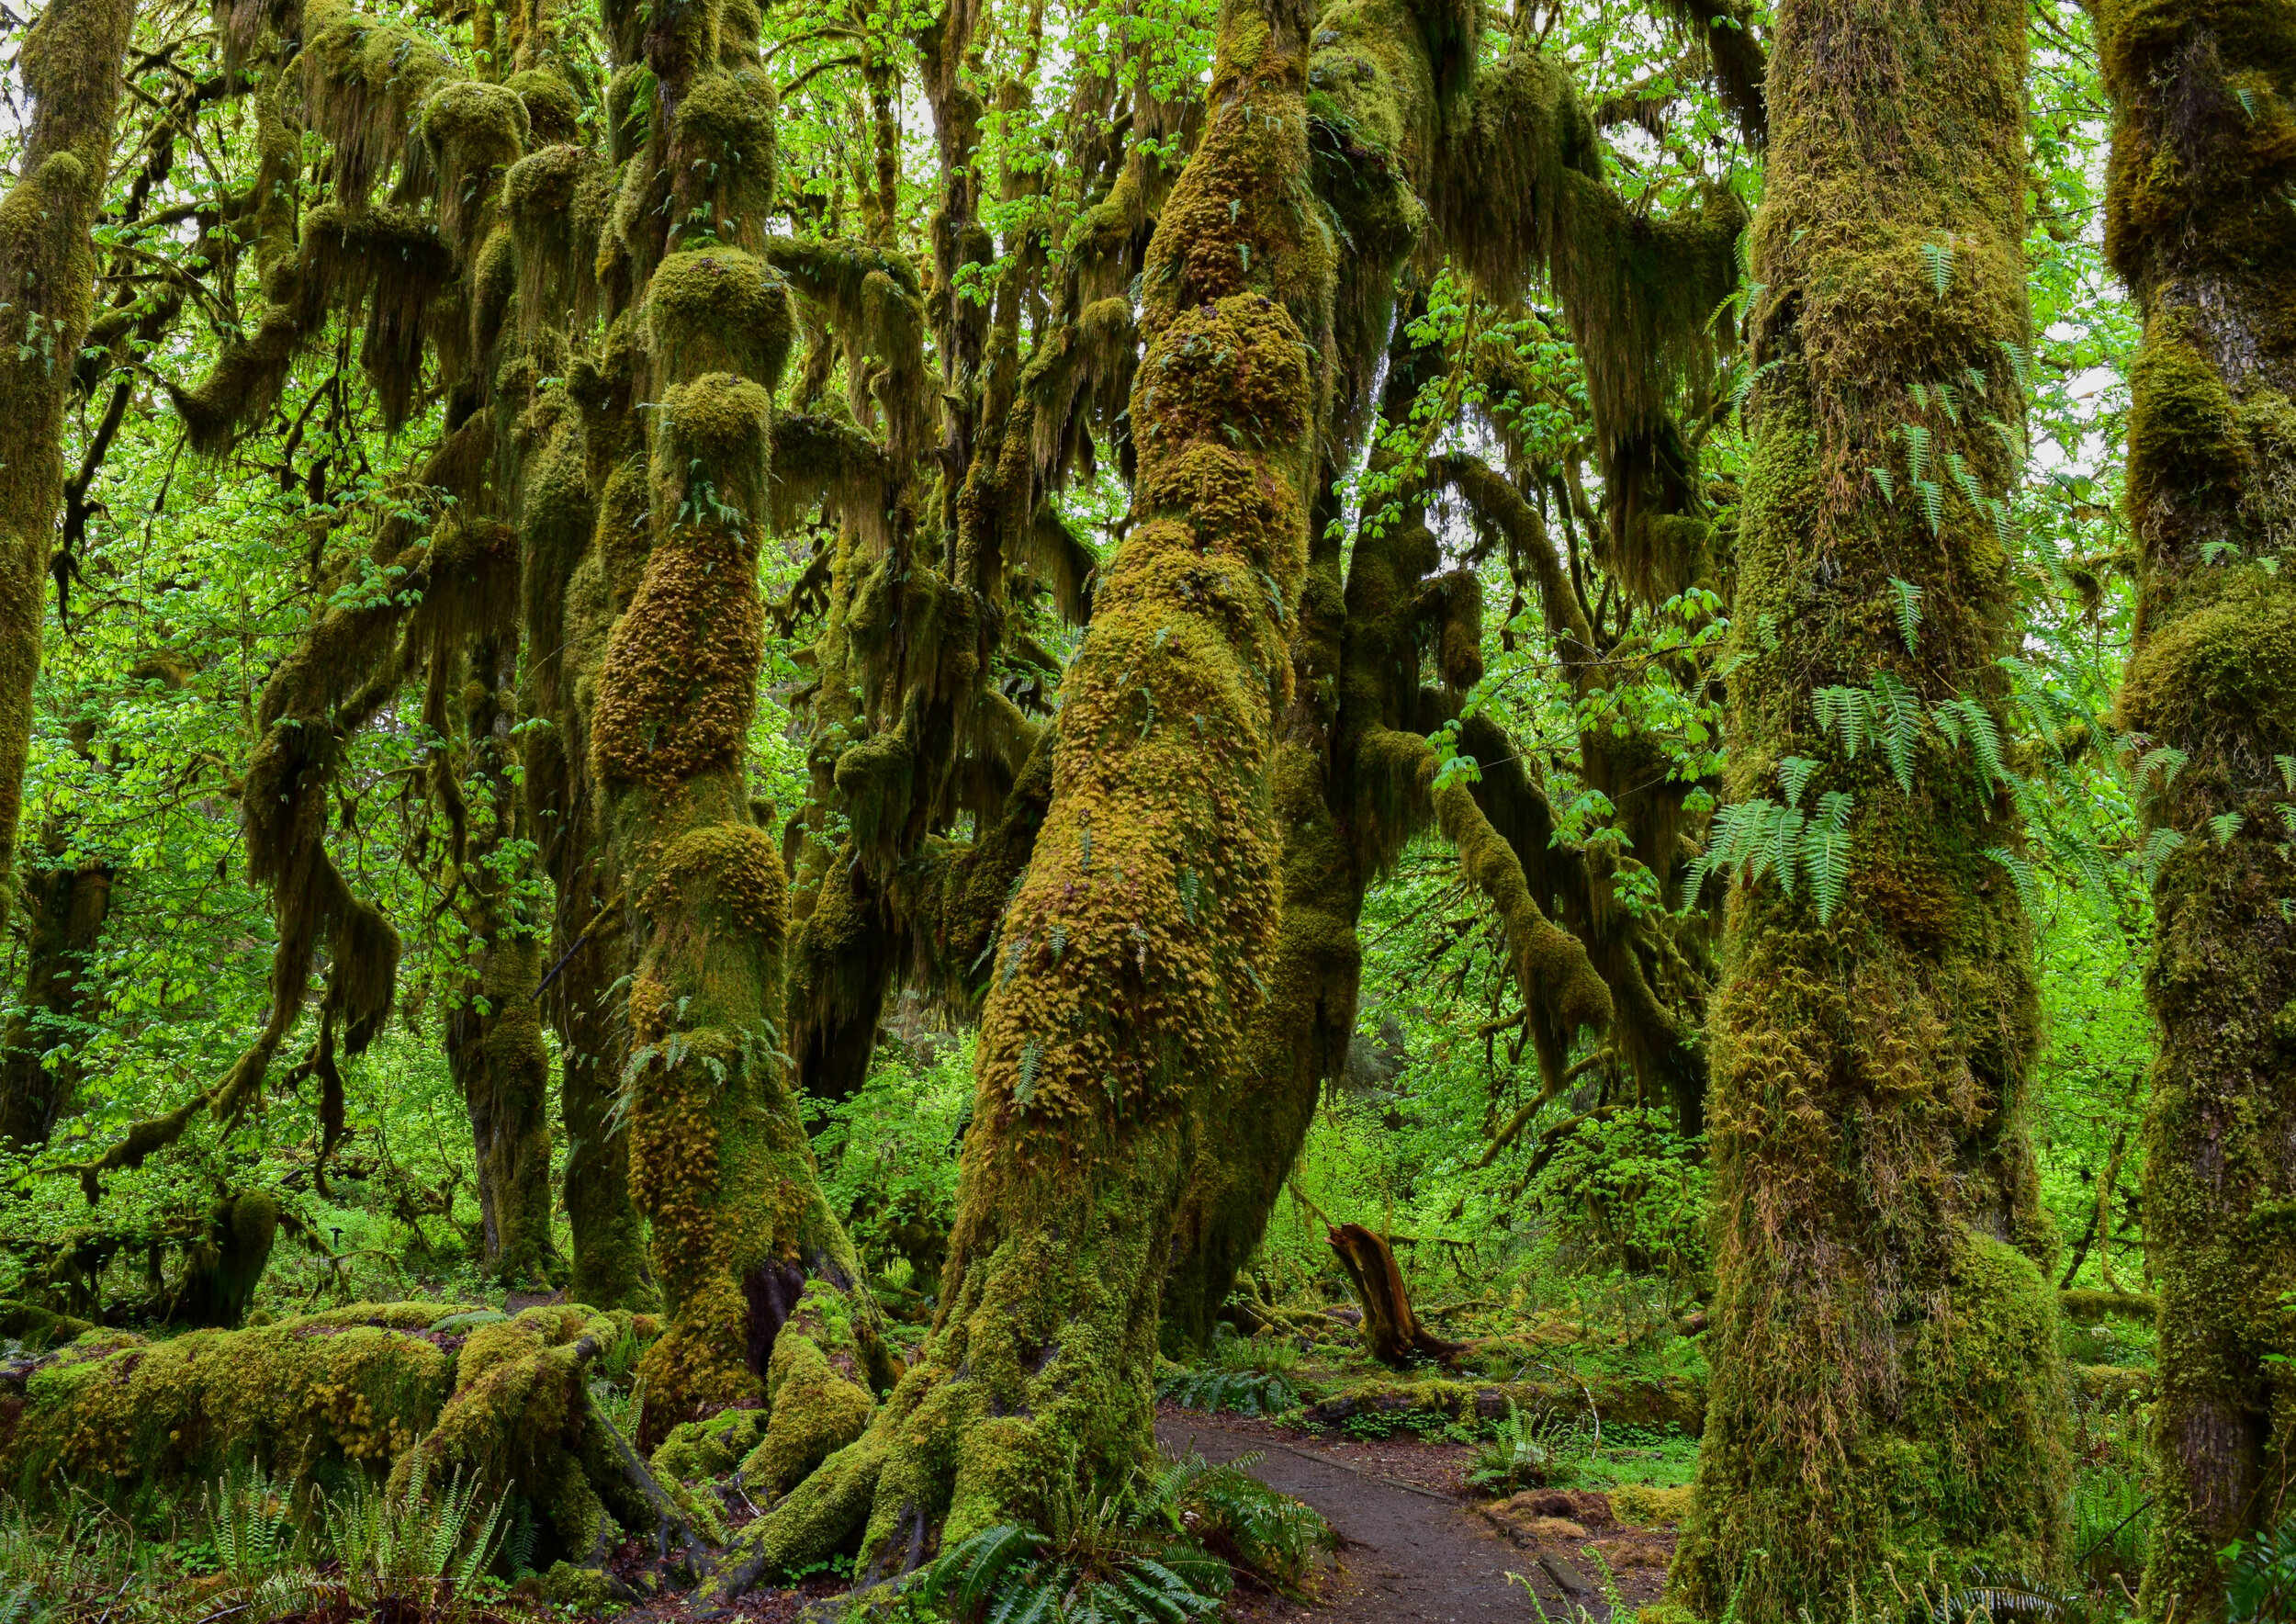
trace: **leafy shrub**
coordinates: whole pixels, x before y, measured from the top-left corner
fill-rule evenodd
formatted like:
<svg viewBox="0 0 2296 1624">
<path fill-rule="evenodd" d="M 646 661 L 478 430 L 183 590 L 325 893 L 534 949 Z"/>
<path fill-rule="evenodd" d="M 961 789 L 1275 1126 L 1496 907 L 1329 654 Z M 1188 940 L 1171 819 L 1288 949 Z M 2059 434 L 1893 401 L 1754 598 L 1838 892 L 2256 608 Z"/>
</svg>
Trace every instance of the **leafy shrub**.
<svg viewBox="0 0 2296 1624">
<path fill-rule="evenodd" d="M 825 1195 L 844 1219 L 856 1246 L 874 1270 L 906 1263 L 909 1286 L 922 1294 L 935 1291 L 955 1208 L 958 1146 L 972 1107 L 974 1038 L 969 1032 L 924 1064 L 889 1045 L 881 1050 L 861 1086 L 850 1099 L 822 1108 L 807 1098 L 806 1111 L 827 1118 L 813 1124 Z"/>
<path fill-rule="evenodd" d="M 1554 1225 L 1566 1258 L 1582 1269 L 1623 1269 L 1636 1274 L 1660 1274 L 1681 1284 L 1696 1280 L 1711 1267 L 1705 1224 L 1708 1176 L 1700 1142 L 1675 1134 L 1664 1111 L 1648 1109 L 1620 1109 L 1604 1117 L 1590 1113 L 1559 1142 L 1533 1189 L 1538 1211 Z"/>
<path fill-rule="evenodd" d="M 2296 1619 L 2296 1518 L 2251 1538 L 2236 1541 L 2229 1550 L 2227 1615 L 2230 1624 L 2284 1624 Z"/>
<path fill-rule="evenodd" d="M 1280 1373 L 1207 1369 L 1168 1374 L 1157 1382 L 1157 1398 L 1187 1408 L 1208 1411 L 1225 1411 L 1255 1415 L 1275 1415 L 1301 1403 L 1300 1391 Z"/>
</svg>

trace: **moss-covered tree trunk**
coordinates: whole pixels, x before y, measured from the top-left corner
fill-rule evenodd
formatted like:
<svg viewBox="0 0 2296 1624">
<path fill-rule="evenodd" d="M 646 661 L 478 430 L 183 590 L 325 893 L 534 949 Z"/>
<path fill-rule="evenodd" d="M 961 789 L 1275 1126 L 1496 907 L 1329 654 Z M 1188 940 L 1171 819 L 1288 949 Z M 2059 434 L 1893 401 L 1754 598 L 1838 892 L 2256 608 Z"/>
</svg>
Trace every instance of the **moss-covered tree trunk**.
<svg viewBox="0 0 2296 1624">
<path fill-rule="evenodd" d="M 745 755 L 763 653 L 758 555 L 768 509 L 771 399 L 793 324 L 782 277 L 754 252 L 773 191 L 773 99 L 758 59 L 756 11 L 736 6 L 654 16 L 617 7 L 607 21 L 621 45 L 625 93 L 639 62 L 653 77 L 650 122 L 626 164 L 603 265 L 612 324 L 568 379 L 584 409 L 596 513 L 595 556 L 615 615 L 598 664 L 588 760 L 634 953 L 616 1110 L 627 1113 L 634 1198 L 649 1223 L 653 1267 L 672 1318 L 643 1361 L 647 1442 L 679 1422 L 738 1404 L 766 1402 L 773 1477 L 793 1479 L 862 1428 L 884 1370 L 875 1314 L 850 1245 L 826 1204 L 797 1106 L 780 1024 L 786 884 L 780 854 L 754 814 Z"/>
<path fill-rule="evenodd" d="M 524 708 L 547 724 L 523 732 L 525 793 L 540 855 L 554 889 L 551 942 L 539 998 L 559 1039 L 561 1122 L 566 1137 L 562 1195 L 568 1224 L 571 1300 L 605 1308 L 652 1308 L 659 1303 L 647 1273 L 644 1226 L 630 1195 L 627 1127 L 612 1110 L 624 1053 L 621 1008 L 612 991 L 629 972 L 628 937 L 615 865 L 605 847 L 599 795 L 587 771 L 590 703 L 613 610 L 602 565 L 591 546 L 596 524 L 583 424 L 570 403 L 560 400 L 534 414 L 536 444 L 527 457 L 519 517 L 526 642 Z M 553 190 L 536 210 L 513 210 L 521 257 L 546 265 L 564 250 L 562 230 L 573 196 Z M 598 186 L 588 154 L 562 146 L 533 155 L 512 175 L 512 194 L 521 196 L 520 175 L 561 164 Z"/>
<path fill-rule="evenodd" d="M 2060 1552 L 2066 1479 L 2066 1393 L 2043 1264 L 2054 1250 L 2020 1120 L 2035 1029 L 2029 929 L 2000 860 L 2020 840 L 2010 799 L 1967 740 L 1992 729 L 2009 624 L 2007 493 L 2023 405 L 2013 348 L 2028 340 L 2023 258 L 2025 10 L 2007 0 L 1950 0 L 1930 8 L 1793 0 L 1778 8 L 1771 58 L 1769 169 L 1753 244 L 1755 360 L 1762 366 L 1737 548 L 1740 662 L 1731 679 L 1732 798 L 1806 812 L 1791 896 L 1774 873 L 1729 889 L 1724 980 L 1712 1007 L 1716 1345 L 1694 1514 L 1673 1571 L 1675 1592 L 1702 1616 L 1773 1619 L 1894 1615 L 1905 1591 L 1976 1559 L 2045 1573 Z M 1867 725 L 1853 754 L 1840 720 L 1851 705 Z"/>
<path fill-rule="evenodd" d="M 11 892 L 52 535 L 63 491 L 62 434 L 66 400 L 93 309 L 95 261 L 90 234 L 108 173 L 123 61 L 134 16 L 134 0 L 55 0 L 32 21 L 17 65 L 33 101 L 16 180 L 0 207 L 0 413 L 7 423 L 9 450 L 0 472 L 0 924 L 5 924 Z"/>
<path fill-rule="evenodd" d="M 1188 1173 L 1191 1100 L 1206 1077 L 1238 1068 L 1276 919 L 1277 856 L 1265 780 L 1291 674 L 1284 634 L 1306 561 L 1307 493 L 1322 428 L 1334 245 L 1303 201 L 1308 15 L 1295 5 L 1230 0 L 1220 16 L 1208 130 L 1164 211 L 1144 271 L 1147 349 L 1131 404 L 1139 456 L 1134 525 L 1104 571 L 1088 639 L 1068 674 L 1045 819 L 994 949 L 974 1125 L 965 1140 L 960 1207 L 935 1334 L 867 1435 L 745 1533 L 719 1588 L 833 1551 L 865 1517 L 864 1553 L 880 1573 L 913 1566 L 929 1548 L 1007 1518 L 1041 1518 L 1055 1484 L 1110 1490 L 1150 1447 L 1158 1297 L 1173 1214 Z"/>
<path fill-rule="evenodd" d="M 2160 1297 L 2160 1391 L 2152 1414 L 2157 1518 L 2142 1598 L 2147 1617 L 2222 1618 L 2226 1602 L 2221 1555 L 2231 1543 L 2288 1516 L 2296 1381 L 2274 1358 L 2296 1354 L 2283 1295 L 2296 1288 L 2296 932 L 2282 899 L 2296 896 L 2286 823 L 2296 730 L 2296 6 L 2283 0 L 2138 6 L 2122 0 L 2100 8 L 2103 60 L 2116 113 L 2108 198 L 2107 253 L 2141 305 L 2144 333 L 2132 378 L 2126 509 L 2135 534 L 2139 592 L 2135 643 L 2119 709 L 2149 768 L 2142 813 L 2147 842 L 2178 842 L 2159 868 L 2147 992 L 2161 1032 L 2145 1133 L 2145 1243 Z"/>
<path fill-rule="evenodd" d="M 515 642 L 487 636 L 471 644 L 464 716 L 471 775 L 487 804 L 472 809 L 484 826 L 473 833 L 461 870 L 464 891 L 471 897 L 472 962 L 460 1001 L 446 1019 L 445 1048 L 470 1119 L 481 1212 L 483 1262 L 497 1277 L 515 1286 L 546 1286 L 557 1257 L 552 1237 L 551 1141 L 546 1109 L 549 1067 L 536 993 L 542 971 L 538 924 L 526 921 L 517 888 L 526 848 L 523 787 L 513 772 Z"/>
<path fill-rule="evenodd" d="M 10 1017 L 0 1050 L 0 1134 L 27 1149 L 45 1143 L 58 1120 L 73 1111 L 81 1067 L 70 1054 L 48 1058 L 60 1046 L 76 1043 L 76 1028 L 95 1014 L 100 998 L 89 976 L 90 959 L 109 913 L 114 878 L 110 864 L 95 858 L 71 859 L 63 829 L 51 830 L 41 865 L 27 872 L 23 885 L 28 947 L 23 1007 Z"/>
</svg>

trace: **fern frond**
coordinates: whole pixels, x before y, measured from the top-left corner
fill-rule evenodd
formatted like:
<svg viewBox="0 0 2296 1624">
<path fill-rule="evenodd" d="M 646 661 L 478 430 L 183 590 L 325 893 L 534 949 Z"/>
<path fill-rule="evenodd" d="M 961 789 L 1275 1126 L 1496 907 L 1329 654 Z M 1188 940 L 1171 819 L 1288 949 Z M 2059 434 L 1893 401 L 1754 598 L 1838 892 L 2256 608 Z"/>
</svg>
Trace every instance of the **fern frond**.
<svg viewBox="0 0 2296 1624">
<path fill-rule="evenodd" d="M 1800 852 L 1822 924 L 1829 922 L 1845 890 L 1850 846 L 1849 820 L 1853 805 L 1852 797 L 1844 791 L 1829 791 L 1821 799 L 1818 818 L 1803 832 Z"/>
<path fill-rule="evenodd" d="M 1770 864 L 1777 873 L 1782 892 L 1790 898 L 1794 896 L 1795 871 L 1801 850 L 1801 834 L 1806 819 L 1797 807 L 1778 807 L 1770 830 Z"/>
<path fill-rule="evenodd" d="M 1965 695 L 1940 703 L 1933 715 L 1942 731 L 1951 718 L 1953 740 L 1957 744 L 1966 736 L 1984 780 L 1988 786 L 2013 782 L 2014 775 L 2005 766 L 1999 726 L 1987 708 L 1975 699 Z"/>
<path fill-rule="evenodd" d="M 1909 479 L 1918 484 L 1925 478 L 1932 444 L 1932 433 L 1926 425 L 1908 423 L 1900 426 L 1908 445 Z"/>
<path fill-rule="evenodd" d="M 1784 758 L 1778 764 L 1779 778 L 1785 803 L 1790 806 L 1797 806 L 1812 777 L 1818 769 L 1819 762 L 1795 755 Z"/>
<path fill-rule="evenodd" d="M 1950 450 L 1946 455 L 1946 461 L 1950 473 L 1957 487 L 1973 507 L 1980 507 L 1984 500 L 1983 491 L 1961 454 Z"/>
<path fill-rule="evenodd" d="M 1920 705 L 1911 689 L 1893 674 L 1885 671 L 1875 673 L 1874 694 L 1875 731 L 1901 790 L 1909 795 L 1913 789 L 1912 764 L 1923 714 Z"/>
<path fill-rule="evenodd" d="M 2159 746 L 2146 753 L 2140 761 L 2139 772 L 2142 781 L 2149 782 L 2156 771 L 2162 773 L 2161 787 L 2165 790 L 2173 784 L 2178 773 L 2189 763 L 2189 758 L 2186 752 L 2168 746 Z"/>
<path fill-rule="evenodd" d="M 1868 696 L 1863 691 L 1841 685 L 1830 685 L 1817 689 L 1812 695 L 1813 716 L 1821 733 L 1840 732 L 1847 758 L 1854 761 L 1863 740 Z"/>
<path fill-rule="evenodd" d="M 2023 907 L 2030 915 L 2038 913 L 2040 905 L 2034 873 L 2031 862 L 2006 847 L 1998 846 L 1987 849 L 1984 854 L 2008 871 Z"/>
<path fill-rule="evenodd" d="M 2147 886 L 2155 885 L 2160 872 L 2173 853 L 2186 843 L 2180 832 L 2163 826 L 2154 830 L 2138 855 L 2138 866 Z"/>
<path fill-rule="evenodd" d="M 1896 619 L 1903 641 L 1908 652 L 1913 651 L 1921 617 L 1922 588 L 1911 582 L 1892 576 L 1888 581 L 1896 599 Z"/>
<path fill-rule="evenodd" d="M 2210 829 L 2220 848 L 2225 847 L 2245 825 L 2245 815 L 2236 811 L 2230 811 L 2212 817 L 2209 820 Z"/>
<path fill-rule="evenodd" d="M 1941 242 L 1923 243 L 1919 250 L 1935 297 L 1942 299 L 1951 285 L 1953 266 L 1953 249 L 1950 237 Z"/>
</svg>

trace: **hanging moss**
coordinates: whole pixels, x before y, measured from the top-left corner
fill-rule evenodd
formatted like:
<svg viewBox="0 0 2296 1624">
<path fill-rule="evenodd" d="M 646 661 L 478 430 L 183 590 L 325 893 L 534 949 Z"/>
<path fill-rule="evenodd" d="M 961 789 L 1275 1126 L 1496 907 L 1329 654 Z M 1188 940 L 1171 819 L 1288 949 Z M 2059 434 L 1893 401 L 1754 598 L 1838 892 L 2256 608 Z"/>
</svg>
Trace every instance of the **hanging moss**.
<svg viewBox="0 0 2296 1624">
<path fill-rule="evenodd" d="M 776 167 L 775 107 L 771 80 L 753 64 L 699 74 L 677 106 L 668 160 L 679 175 L 673 192 L 672 242 L 691 246 L 698 238 L 754 250 L 762 245 L 767 220 L 772 211 Z"/>
<path fill-rule="evenodd" d="M 551 69 L 529 69 L 513 73 L 505 83 L 506 87 L 519 97 L 526 112 L 531 142 L 538 149 L 580 141 L 582 101 L 563 74 Z"/>
<path fill-rule="evenodd" d="M 416 129 L 416 112 L 433 87 L 460 74 L 451 57 L 410 28 L 355 13 L 343 0 L 308 0 L 304 7 L 304 97 L 311 123 L 333 150 L 336 200 L 355 207 L 366 204 L 374 186 L 403 154 L 411 163 L 422 148 L 407 139 Z"/>
<path fill-rule="evenodd" d="M 164 384 L 192 448 L 203 456 L 219 457 L 228 450 L 235 431 L 260 423 L 278 400 L 293 359 L 305 335 L 305 327 L 291 310 L 275 305 L 265 310 L 253 337 L 226 337 L 214 367 L 201 383 L 189 390 L 169 383 Z"/>
<path fill-rule="evenodd" d="M 523 154 L 532 131 L 525 101 L 512 87 L 478 81 L 456 81 L 440 84 L 421 104 L 415 133 L 426 149 L 434 185 L 441 234 L 467 261 L 491 221 L 501 172 Z"/>
<path fill-rule="evenodd" d="M 431 219 L 389 206 L 355 209 L 332 203 L 311 211 L 304 222 L 298 289 L 300 327 L 292 342 L 318 330 L 325 310 L 337 308 L 351 321 L 365 316 L 360 361 L 376 388 L 388 432 L 396 432 L 411 413 L 440 298 L 455 276 L 454 256 Z"/>
<path fill-rule="evenodd" d="M 546 145 L 512 166 L 504 179 L 504 209 L 516 246 L 518 271 L 517 304 L 529 343 L 537 329 L 546 325 L 579 331 L 594 317 L 598 295 L 594 253 L 604 209 L 604 176 L 594 154 L 581 145 Z"/>
</svg>

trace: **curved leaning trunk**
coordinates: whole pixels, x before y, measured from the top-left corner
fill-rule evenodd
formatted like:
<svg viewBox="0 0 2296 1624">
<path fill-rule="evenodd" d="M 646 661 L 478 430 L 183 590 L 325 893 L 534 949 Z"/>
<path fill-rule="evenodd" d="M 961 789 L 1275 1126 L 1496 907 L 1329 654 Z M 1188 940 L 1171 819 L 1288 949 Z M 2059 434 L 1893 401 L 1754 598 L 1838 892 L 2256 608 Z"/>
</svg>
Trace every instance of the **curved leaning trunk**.
<svg viewBox="0 0 2296 1624">
<path fill-rule="evenodd" d="M 2296 217 L 2286 198 L 2296 174 L 2296 4 L 2247 0 L 2230 6 L 2107 4 L 2099 13 L 2103 62 L 2116 113 L 2108 195 L 2107 254 L 2141 305 L 2144 333 L 2133 373 L 2126 500 L 2137 543 L 2138 614 L 2119 712 L 2147 767 L 2142 811 L 2146 841 L 2162 851 L 2147 994 L 2161 1032 L 2146 1127 L 2144 1211 L 2148 1261 L 2159 1284 L 2161 1374 L 2152 1443 L 2159 1512 L 2141 1598 L 2147 1617 L 2222 1618 L 2226 1605 L 2222 1552 L 2285 1516 L 2292 1475 L 2287 1432 L 2296 1385 L 2281 1358 L 2296 1352 L 2282 1299 L 2296 1284 L 2296 1235 L 2285 1220 L 2296 1192 L 2296 1070 L 2290 1062 L 2296 960 L 2284 897 L 2296 896 L 2296 863 L 2287 844 L 2296 737 L 2295 584 L 2286 575 L 2296 501 Z"/>
<path fill-rule="evenodd" d="M 2041 1269 L 2055 1251 L 2020 1118 L 2036 1025 L 2029 928 L 1997 854 L 2020 839 L 2006 786 L 1945 723 L 1998 709 L 2009 617 L 2007 508 L 2028 320 L 2022 255 L 2024 9 L 2005 0 L 1953 0 L 1930 9 L 1791 0 L 1773 33 L 1769 174 L 1754 231 L 1755 359 L 1762 364 L 1738 544 L 1739 662 L 1730 681 L 1734 803 L 1795 829 L 1790 892 L 1774 874 L 1729 886 L 1723 982 L 1711 1007 L 1717 1346 L 1693 1516 L 1673 1570 L 1673 1590 L 1703 1618 L 1780 1618 L 1896 1612 L 1906 1591 L 1981 1562 L 2046 1573 L 2060 1551 L 2067 1472 L 2056 1306 Z M 1839 726 L 1847 705 L 1873 722 L 1857 751 Z M 1781 762 L 1814 763 L 1806 786 L 1782 788 Z M 1908 586 L 1920 615 L 1906 632 Z"/>
<path fill-rule="evenodd" d="M 1203 1078 L 1239 1066 L 1276 914 L 1277 875 L 1266 776 L 1291 670 L 1283 637 L 1307 556 L 1307 501 L 1322 423 L 1333 246 L 1295 195 L 1306 174 L 1304 11 L 1230 2 L 1221 13 L 1209 130 L 1163 214 L 1144 270 L 1147 349 L 1131 400 L 1140 458 L 1133 528 L 1103 573 L 1088 639 L 1068 675 L 1045 819 L 994 949 L 973 1127 L 966 1138 L 958 1215 L 935 1333 L 867 1435 L 745 1532 L 712 1587 L 722 1592 L 836 1549 L 864 1518 L 863 1555 L 882 1573 L 999 1520 L 1040 1517 L 1052 1484 L 1111 1489 L 1150 1447 L 1158 1297 L 1173 1216 L 1192 1157 L 1189 1105 Z"/>
<path fill-rule="evenodd" d="M 18 62 L 33 103 L 17 182 L 0 204 L 0 403 L 10 430 L 9 451 L 0 470 L 0 924 L 5 924 L 15 864 L 52 531 L 63 496 L 62 428 L 74 366 L 93 312 L 95 258 L 90 235 L 112 158 L 113 130 L 134 10 L 133 0 L 55 0 L 31 23 Z"/>
</svg>

